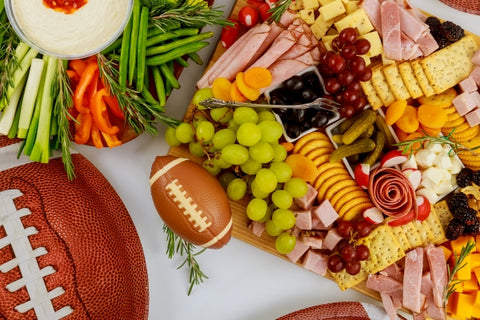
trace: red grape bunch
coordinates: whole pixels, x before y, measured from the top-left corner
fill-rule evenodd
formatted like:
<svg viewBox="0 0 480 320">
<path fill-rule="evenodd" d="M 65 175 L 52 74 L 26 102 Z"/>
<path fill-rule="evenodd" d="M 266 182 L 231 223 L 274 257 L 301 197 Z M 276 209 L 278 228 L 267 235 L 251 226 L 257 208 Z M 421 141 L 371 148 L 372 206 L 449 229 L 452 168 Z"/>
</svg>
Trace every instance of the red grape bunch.
<svg viewBox="0 0 480 320">
<path fill-rule="evenodd" d="M 335 273 L 344 270 L 351 275 L 359 274 L 361 267 L 360 261 L 364 261 L 368 259 L 370 255 L 369 248 L 365 245 L 356 243 L 357 238 L 368 236 L 372 230 L 371 224 L 364 219 L 355 221 L 340 220 L 337 225 L 337 231 L 343 239 L 339 241 L 335 248 L 335 252 L 329 258 L 327 264 L 330 271 Z"/>
<path fill-rule="evenodd" d="M 349 27 L 342 30 L 337 37 L 332 40 L 332 49 L 325 52 L 321 55 L 320 62 L 318 68 L 325 80 L 325 88 L 330 97 L 341 104 L 339 111 L 342 117 L 349 118 L 363 110 L 367 102 L 360 83 L 362 81 L 370 81 L 372 72 L 361 55 L 366 54 L 370 48 L 370 42 L 366 39 L 358 37 L 357 29 Z"/>
</svg>

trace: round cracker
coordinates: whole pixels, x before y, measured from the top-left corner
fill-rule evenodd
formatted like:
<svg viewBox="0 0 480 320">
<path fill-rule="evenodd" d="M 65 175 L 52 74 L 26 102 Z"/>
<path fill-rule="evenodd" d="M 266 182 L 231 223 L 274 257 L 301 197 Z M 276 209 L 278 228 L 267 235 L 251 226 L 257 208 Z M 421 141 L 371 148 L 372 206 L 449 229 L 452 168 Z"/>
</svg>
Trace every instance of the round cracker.
<svg viewBox="0 0 480 320">
<path fill-rule="evenodd" d="M 348 200 L 350 201 L 346 201 L 337 211 L 338 212 L 340 216 L 342 216 L 347 212 L 356 206 L 363 203 L 370 203 L 373 207 L 373 205 L 369 197 L 367 196 L 361 196 L 363 197 L 351 198 Z"/>
<path fill-rule="evenodd" d="M 299 149 L 303 147 L 306 143 L 312 140 L 329 140 L 328 136 L 323 133 L 319 131 L 316 131 L 309 133 L 297 140 L 295 143 L 294 149 L 292 151 L 293 153 L 297 153 Z"/>
<path fill-rule="evenodd" d="M 325 154 L 320 156 L 319 156 L 313 159 L 312 160 L 317 167 L 317 168 L 326 163 L 329 163 L 330 154 Z"/>
<path fill-rule="evenodd" d="M 340 190 L 329 199 L 329 200 L 332 205 L 332 206 L 336 207 L 337 203 L 342 200 L 344 195 L 348 194 L 350 192 L 356 192 L 359 190 L 364 191 L 357 185 L 353 185 L 355 186 L 349 186 L 341 190 Z"/>
<path fill-rule="evenodd" d="M 345 175 L 349 176 L 349 175 L 348 171 L 343 168 L 335 167 L 334 167 L 322 172 L 322 174 L 318 174 L 316 180 L 314 181 L 314 185 L 315 189 L 319 190 L 319 189 L 323 184 L 327 182 L 328 179 L 335 175 Z"/>
<path fill-rule="evenodd" d="M 374 205 L 370 202 L 363 202 L 365 203 L 360 203 L 353 207 L 348 211 L 343 214 L 342 218 L 346 220 L 350 220 L 350 221 L 358 217 L 358 216 L 362 216 L 364 211 L 367 209 L 374 207 Z"/>
<path fill-rule="evenodd" d="M 345 167 L 342 162 L 330 163 L 331 162 L 326 162 L 317 167 L 317 171 L 319 175 L 328 170 L 331 168 L 335 168 L 336 167 L 341 168 L 345 168 Z"/>
<path fill-rule="evenodd" d="M 339 182 L 333 185 L 327 192 L 325 196 L 326 199 L 331 199 L 335 193 L 336 193 L 344 188 L 349 187 L 347 186 L 357 185 L 357 184 L 350 176 L 350 179 L 347 179 Z"/>
<path fill-rule="evenodd" d="M 312 160 L 316 158 L 317 157 L 324 155 L 329 155 L 333 152 L 334 148 L 332 144 L 331 147 L 320 147 L 313 150 L 304 155 L 308 158 Z"/>
<path fill-rule="evenodd" d="M 301 155 L 306 155 L 310 152 L 320 148 L 327 148 L 331 149 L 332 152 L 334 148 L 330 141 L 316 139 L 308 142 L 303 145 L 296 153 L 303 154 Z"/>
<path fill-rule="evenodd" d="M 317 183 L 318 198 L 327 199 L 325 195 L 328 189 L 334 185 L 334 184 L 347 179 L 351 179 L 347 172 L 343 174 L 336 174 L 331 176 L 322 183 Z M 320 181 L 322 180 L 318 180 L 316 182 Z"/>
<path fill-rule="evenodd" d="M 356 199 L 370 199 L 368 195 L 365 191 L 361 189 L 357 189 L 346 194 L 337 201 L 336 201 L 335 205 L 332 204 L 337 211 L 338 212 L 348 203 Z"/>
</svg>

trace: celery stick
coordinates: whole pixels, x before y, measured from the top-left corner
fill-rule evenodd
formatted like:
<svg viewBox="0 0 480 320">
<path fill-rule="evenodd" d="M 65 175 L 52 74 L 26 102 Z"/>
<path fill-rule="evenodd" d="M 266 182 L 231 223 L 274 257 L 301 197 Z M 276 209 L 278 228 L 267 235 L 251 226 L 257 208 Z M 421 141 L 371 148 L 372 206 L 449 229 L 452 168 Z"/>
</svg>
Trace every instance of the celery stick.
<svg viewBox="0 0 480 320">
<path fill-rule="evenodd" d="M 43 163 L 48 163 L 50 155 L 50 129 L 52 116 L 53 104 L 52 88 L 54 80 L 60 60 L 54 57 L 48 57 L 47 62 L 43 92 L 41 103 L 41 108 L 38 123 L 38 127 L 34 145 L 30 157 L 30 160 Z"/>
<path fill-rule="evenodd" d="M 25 91 L 21 107 L 20 117 L 19 121 L 17 137 L 20 138 L 25 138 L 28 130 L 33 113 L 41 78 L 43 73 L 44 65 L 44 60 L 35 57 L 32 61 L 27 81 L 25 87 Z"/>
<path fill-rule="evenodd" d="M 14 120 L 15 114 L 17 110 L 18 103 L 22 95 L 23 90 L 26 79 L 26 77 L 24 77 L 17 86 L 15 90 L 11 96 L 9 102 L 5 108 L 1 117 L 0 122 L 0 135 L 8 135 L 8 131 L 9 132 Z"/>
<path fill-rule="evenodd" d="M 37 130 L 39 123 L 39 119 L 41 102 L 43 94 L 43 89 L 45 80 L 42 75 L 41 81 L 37 95 L 37 99 L 35 103 L 34 111 L 33 116 L 30 123 L 25 141 L 23 148 L 23 153 L 28 156 L 31 154 L 34 144 L 36 138 Z M 45 58 L 46 60 L 46 55 Z"/>
<path fill-rule="evenodd" d="M 4 96 L 0 102 L 0 111 L 2 111 L 6 106 L 12 95 L 22 80 L 29 69 L 30 66 L 33 59 L 38 55 L 38 51 L 32 48 L 30 48 L 21 61 L 19 66 L 17 67 L 12 76 L 12 81 L 13 85 L 8 87 L 5 98 Z"/>
<path fill-rule="evenodd" d="M 16 111 L 14 119 L 11 127 L 9 131 L 7 136 L 9 139 L 13 139 L 17 137 L 18 127 L 19 120 L 20 116 L 20 108 L 17 107 L 17 111 Z M 22 98 L 23 100 L 23 95 Z M 21 105 L 21 100 L 20 103 Z"/>
<path fill-rule="evenodd" d="M 28 52 L 30 48 L 26 43 L 22 42 L 20 42 L 17 46 L 15 51 L 15 55 L 18 62 L 20 63 L 25 56 L 27 52 Z"/>
</svg>

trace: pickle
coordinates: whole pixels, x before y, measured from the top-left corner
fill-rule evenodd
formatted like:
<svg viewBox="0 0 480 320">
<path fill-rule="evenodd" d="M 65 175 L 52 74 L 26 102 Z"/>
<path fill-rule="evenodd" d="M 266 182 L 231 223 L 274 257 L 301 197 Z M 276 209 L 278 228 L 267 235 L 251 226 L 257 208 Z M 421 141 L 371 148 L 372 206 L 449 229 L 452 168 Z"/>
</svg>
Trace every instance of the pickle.
<svg viewBox="0 0 480 320">
<path fill-rule="evenodd" d="M 329 160 L 331 163 L 340 161 L 341 159 L 357 154 L 366 153 L 372 151 L 375 147 L 375 143 L 372 139 L 368 138 L 364 138 L 347 145 L 343 145 L 339 146 L 336 150 L 334 150 L 330 156 Z"/>
<path fill-rule="evenodd" d="M 376 122 L 377 114 L 374 110 L 367 109 L 362 112 L 359 117 L 350 127 L 343 135 L 342 139 L 343 143 L 347 145 L 352 143 L 363 133 L 372 125 Z"/>
<path fill-rule="evenodd" d="M 332 135 L 332 141 L 338 144 L 342 144 L 343 143 L 342 140 L 342 134 L 334 134 L 336 135 Z"/>
<path fill-rule="evenodd" d="M 342 134 L 346 132 L 356 120 L 360 117 L 362 113 L 359 113 L 350 118 L 347 118 L 340 123 L 338 127 L 339 133 Z"/>
<path fill-rule="evenodd" d="M 375 147 L 367 156 L 363 162 L 372 166 L 376 163 L 382 153 L 383 149 L 385 145 L 386 137 L 384 133 L 382 131 L 378 130 L 375 135 Z"/>
<path fill-rule="evenodd" d="M 375 129 L 376 129 L 374 125 L 370 125 L 359 137 L 360 138 L 368 138 L 372 137 L 373 133 L 374 135 Z"/>
<path fill-rule="evenodd" d="M 386 139 L 384 148 L 387 150 L 391 150 L 394 144 L 395 144 L 395 140 L 390 130 L 383 117 L 379 114 L 378 114 L 376 118 L 375 124 L 378 130 L 379 130 L 385 134 Z"/>
</svg>

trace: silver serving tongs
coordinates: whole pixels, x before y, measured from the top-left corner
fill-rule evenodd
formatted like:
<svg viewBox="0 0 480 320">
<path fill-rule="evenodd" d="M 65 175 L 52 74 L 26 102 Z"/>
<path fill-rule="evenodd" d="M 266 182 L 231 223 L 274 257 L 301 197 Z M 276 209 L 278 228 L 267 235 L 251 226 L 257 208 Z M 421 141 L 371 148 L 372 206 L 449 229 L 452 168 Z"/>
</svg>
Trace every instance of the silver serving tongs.
<svg viewBox="0 0 480 320">
<path fill-rule="evenodd" d="M 268 104 L 245 102 L 227 101 L 219 99 L 213 98 L 209 98 L 200 102 L 199 105 L 200 105 L 208 109 L 228 107 L 234 108 L 237 107 L 264 108 L 281 109 L 285 108 L 294 109 L 303 109 L 312 108 L 318 110 L 324 110 L 333 112 L 338 114 L 338 108 L 342 105 L 330 99 L 320 97 L 315 100 L 311 102 L 302 104 L 294 105 L 280 105 Z"/>
</svg>

